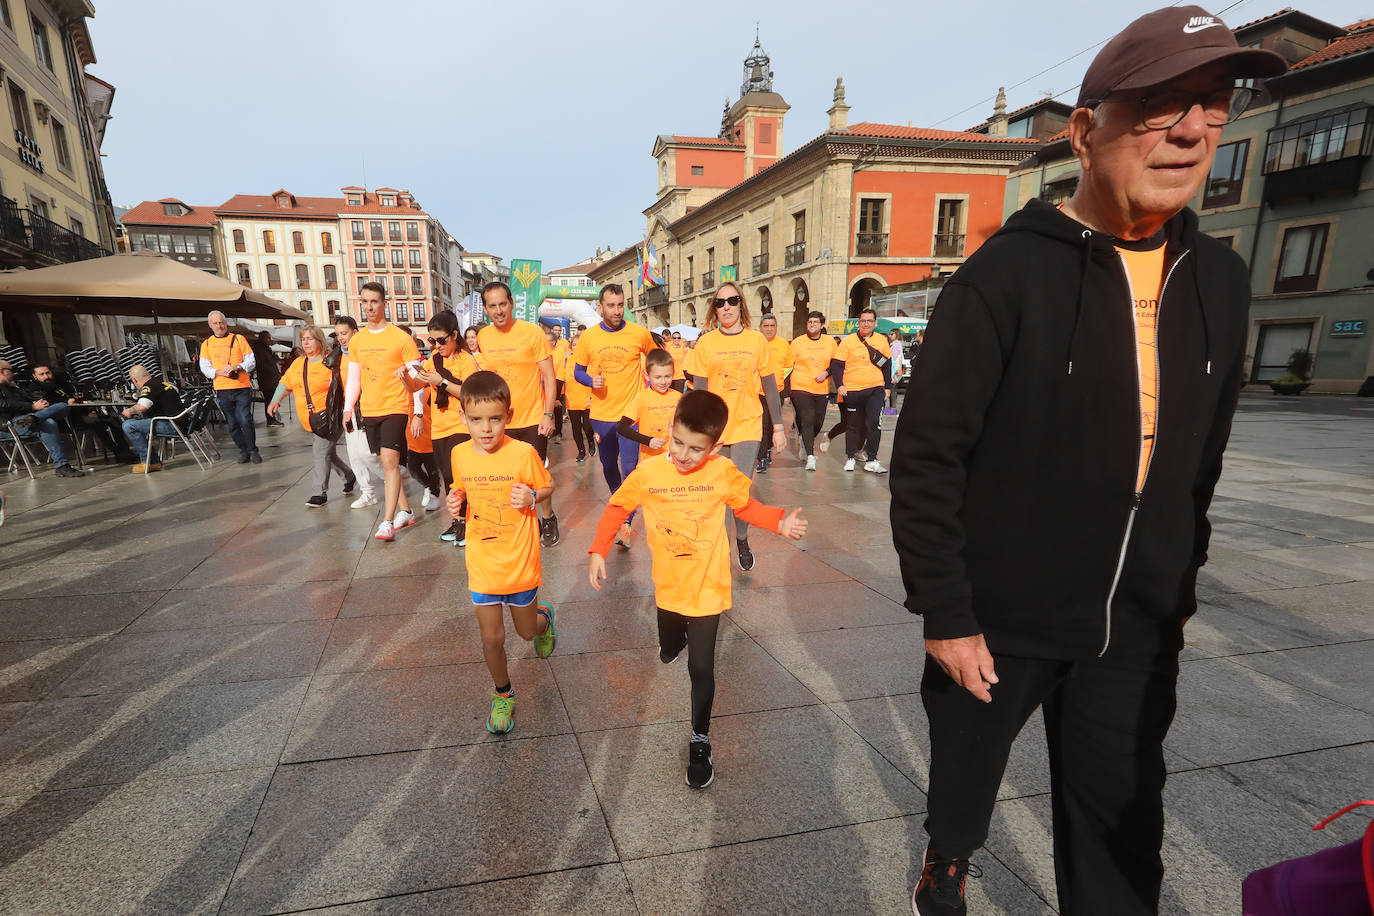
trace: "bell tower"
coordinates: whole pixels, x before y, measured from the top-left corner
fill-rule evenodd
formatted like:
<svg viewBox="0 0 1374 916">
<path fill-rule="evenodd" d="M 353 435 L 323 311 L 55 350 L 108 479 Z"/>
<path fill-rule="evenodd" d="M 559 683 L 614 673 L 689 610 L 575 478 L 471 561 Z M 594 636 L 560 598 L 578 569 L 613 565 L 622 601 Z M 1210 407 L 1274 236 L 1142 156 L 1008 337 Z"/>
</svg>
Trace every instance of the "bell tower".
<svg viewBox="0 0 1374 916">
<path fill-rule="evenodd" d="M 756 41 L 743 63 L 743 77 L 739 100 L 726 112 L 723 125 L 731 138 L 745 147 L 744 176 L 747 178 L 777 161 L 783 154 L 783 119 L 790 106 L 773 89 L 773 74 L 770 57 L 762 47 L 756 28 Z"/>
</svg>

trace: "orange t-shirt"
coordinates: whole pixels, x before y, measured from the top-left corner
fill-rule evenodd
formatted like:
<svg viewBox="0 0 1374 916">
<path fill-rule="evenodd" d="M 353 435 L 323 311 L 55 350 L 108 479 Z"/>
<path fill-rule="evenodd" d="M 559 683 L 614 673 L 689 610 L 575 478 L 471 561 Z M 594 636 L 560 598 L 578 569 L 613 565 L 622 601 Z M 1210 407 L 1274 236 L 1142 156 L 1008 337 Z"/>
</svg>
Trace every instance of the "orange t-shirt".
<svg viewBox="0 0 1374 916">
<path fill-rule="evenodd" d="M 818 382 L 814 379 L 821 373 L 828 373 L 831 360 L 835 357 L 838 345 L 832 337 L 824 333 L 817 339 L 812 341 L 805 333 L 793 339 L 789 348 L 793 358 L 793 371 L 791 377 L 791 390 L 825 395 L 829 393 L 830 379 Z"/>
<path fill-rule="evenodd" d="M 349 341 L 349 359 L 361 367 L 361 385 L 360 406 L 363 417 L 376 417 L 399 414 L 410 418 L 413 412 L 413 395 L 395 375 L 395 371 L 403 364 L 419 358 L 418 349 L 411 335 L 394 325 L 389 324 L 379 332 L 365 327 L 354 334 Z"/>
<path fill-rule="evenodd" d="M 794 360 L 788 341 L 776 336 L 770 341 L 766 341 L 769 348 L 770 359 L 778 390 L 782 391 L 787 371 L 793 368 Z"/>
<path fill-rule="evenodd" d="M 251 351 L 251 347 L 242 335 L 231 332 L 222 337 L 209 337 L 204 340 L 200 348 L 200 357 L 208 360 L 215 370 L 229 366 L 240 365 Z M 247 371 L 241 371 L 237 379 L 217 375 L 213 380 L 213 389 L 218 390 L 251 388 L 251 380 Z"/>
<path fill-rule="evenodd" d="M 599 324 L 582 333 L 573 355 L 573 363 L 587 367 L 588 375 L 602 377 L 606 383 L 602 389 L 591 389 L 590 419 L 617 423 L 625 415 L 636 394 L 644 387 L 642 357 L 656 347 L 650 332 L 641 325 L 627 323 L 614 332 L 607 331 Z"/>
<path fill-rule="evenodd" d="M 671 388 L 661 395 L 651 387 L 645 387 L 636 397 L 627 410 L 624 416 L 634 420 L 641 435 L 652 438 L 667 438 L 681 393 Z M 640 459 L 665 454 L 666 447 L 655 450 L 644 444 L 640 445 Z"/>
<path fill-rule="evenodd" d="M 406 431 L 407 445 L 409 451 L 425 454 L 433 452 L 432 437 L 432 415 L 430 402 L 427 397 L 424 402 L 422 417 L 423 428 L 420 436 L 412 436 L 410 426 L 410 418 L 407 419 Z"/>
<path fill-rule="evenodd" d="M 555 377 L 560 379 L 563 377 L 558 374 L 560 366 L 565 364 L 570 359 L 572 350 L 567 340 L 559 336 L 552 348 L 552 352 L 555 369 Z"/>
<path fill-rule="evenodd" d="M 747 328 L 737 333 L 728 335 L 717 329 L 703 333 L 688 357 L 684 372 L 707 379 L 706 387 L 725 401 L 729 411 L 727 425 L 719 441 L 725 445 L 760 439 L 762 432 L 761 376 L 771 373 L 771 360 L 767 342 L 760 332 Z"/>
<path fill-rule="evenodd" d="M 847 336 L 839 343 L 834 357 L 844 362 L 843 378 L 839 383 L 849 391 L 856 392 L 884 386 L 883 371 L 872 363 L 869 353 L 869 347 L 890 358 L 891 354 L 890 343 L 884 335 L 875 333 L 866 338 L 867 346 L 856 333 Z"/>
<path fill-rule="evenodd" d="M 687 616 L 709 616 L 731 608 L 731 554 L 726 537 L 725 509 L 739 510 L 749 502 L 750 481 L 730 460 L 718 455 L 709 457 L 703 465 L 690 473 L 680 473 L 665 454 L 639 463 L 609 500 L 611 504 L 627 509 L 642 508 L 652 557 L 652 576 L 657 606 Z"/>
<path fill-rule="evenodd" d="M 447 408 L 441 410 L 434 404 L 438 393 L 436 389 L 430 388 L 427 393 L 427 410 L 431 411 L 431 434 L 433 439 L 441 439 L 452 435 L 468 433 L 461 407 L 460 398 L 450 391 Z M 444 360 L 444 368 L 461 382 L 478 370 L 477 363 L 467 351 L 458 349 L 453 357 Z M 428 371 L 434 371 L 434 354 L 423 362 L 423 368 Z"/>
<path fill-rule="evenodd" d="M 490 324 L 479 332 L 478 341 L 482 356 L 478 364 L 504 377 L 511 390 L 513 416 L 509 428 L 521 429 L 539 424 L 545 412 L 545 398 L 540 363 L 553 356 L 543 330 L 534 324 L 520 320 L 513 320 L 508 330 L 501 330 Z"/>
<path fill-rule="evenodd" d="M 309 423 L 305 381 L 309 382 L 309 393 L 317 411 L 325 411 L 328 391 L 332 378 L 332 372 L 322 364 L 322 360 L 309 361 L 309 371 L 303 382 L 302 375 L 308 360 L 304 357 L 299 357 L 290 364 L 281 379 L 281 383 L 293 394 L 296 415 L 302 426 L 307 432 L 311 432 Z"/>
<path fill-rule="evenodd" d="M 1144 486 L 1155 441 L 1158 385 L 1158 364 L 1156 342 L 1159 302 L 1163 278 L 1165 248 L 1162 241 L 1158 248 L 1146 252 L 1117 247 L 1127 272 L 1135 320 L 1139 370 L 1141 433 L 1141 444 L 1136 489 L 1141 490 Z"/>
<path fill-rule="evenodd" d="M 510 503 L 512 485 L 517 482 L 524 483 L 537 490 L 551 485 L 551 478 L 534 447 L 504 435 L 493 453 L 481 453 L 469 442 L 454 448 L 451 455 L 453 489 L 464 492 L 468 502 L 466 560 L 469 590 L 488 594 L 507 595 L 535 588 L 542 584 L 540 543 L 535 508 L 514 509 Z"/>
<path fill-rule="evenodd" d="M 685 341 L 677 339 L 667 338 L 664 347 L 673 358 L 674 371 L 673 380 L 679 380 L 684 379 L 684 364 L 690 349 Z"/>
</svg>

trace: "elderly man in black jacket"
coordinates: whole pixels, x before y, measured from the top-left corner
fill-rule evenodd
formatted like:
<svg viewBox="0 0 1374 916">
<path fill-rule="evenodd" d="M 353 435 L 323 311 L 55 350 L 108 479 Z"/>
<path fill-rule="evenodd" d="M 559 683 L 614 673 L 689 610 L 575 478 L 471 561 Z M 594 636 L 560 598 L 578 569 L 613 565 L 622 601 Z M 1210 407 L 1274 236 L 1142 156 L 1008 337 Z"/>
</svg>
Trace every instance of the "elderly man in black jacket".
<svg viewBox="0 0 1374 916">
<path fill-rule="evenodd" d="M 40 439 L 52 458 L 57 477 L 81 477 L 81 472 L 71 467 L 61 442 L 57 421 L 51 417 L 34 415 L 50 406 L 46 399 L 33 397 L 33 393 L 24 391 L 15 384 L 15 373 L 8 361 L 0 360 L 0 439 L 12 439 L 11 434 L 5 425 L 12 420 L 21 438 L 36 436 Z"/>
<path fill-rule="evenodd" d="M 984 841 L 1011 744 L 1030 715 L 1041 709 L 1049 742 L 1057 895 L 1063 914 L 1143 914 L 1156 912 L 1161 884 L 1163 741 L 1173 716 L 1183 625 L 1196 609 L 1195 582 L 1211 534 L 1207 516 L 1240 387 L 1250 290 L 1246 264 L 1226 246 L 1201 233 L 1187 205 L 1207 177 L 1222 128 L 1250 99 L 1235 80 L 1283 73 L 1283 59 L 1267 51 L 1239 48 L 1229 28 L 1198 7 L 1173 7 L 1143 16 L 1105 45 L 1088 70 L 1068 131 L 1083 171 L 1076 194 L 1060 209 L 1033 199 L 973 255 L 946 286 L 913 372 L 920 398 L 907 399 L 896 430 L 892 466 L 892 526 L 910 611 L 923 615 L 926 655 L 921 695 L 930 721 L 929 844 L 912 907 L 919 916 L 962 915 L 969 858 Z"/>
</svg>

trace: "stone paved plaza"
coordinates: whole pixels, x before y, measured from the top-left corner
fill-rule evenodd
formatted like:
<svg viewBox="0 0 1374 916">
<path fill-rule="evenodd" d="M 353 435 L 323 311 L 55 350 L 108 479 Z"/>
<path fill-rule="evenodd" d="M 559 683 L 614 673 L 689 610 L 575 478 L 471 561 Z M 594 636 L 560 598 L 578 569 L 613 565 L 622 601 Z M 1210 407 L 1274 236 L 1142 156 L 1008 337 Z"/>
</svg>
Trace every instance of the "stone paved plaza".
<svg viewBox="0 0 1374 916">
<path fill-rule="evenodd" d="M 836 449 L 812 475 L 784 456 L 756 488 L 768 502 L 804 506 L 813 533 L 796 546 L 759 533 L 755 572 L 735 575 L 735 607 L 721 627 L 714 729 L 717 782 L 703 793 L 684 786 L 688 707 L 686 669 L 658 663 L 646 550 L 612 553 L 605 592 L 587 586 L 585 551 L 606 492 L 597 465 L 573 463 L 571 442 L 554 449 L 563 544 L 545 553 L 545 598 L 558 605 L 559 649 L 545 662 L 513 637 L 516 731 L 496 738 L 483 729 L 489 687 L 458 550 L 440 543 L 437 512 L 386 544 L 372 541 L 378 510 L 351 511 L 336 486 L 326 509 L 309 511 L 308 438 L 292 424 L 262 433 L 264 465 L 221 463 L 202 473 L 184 456 L 148 479 L 107 467 L 79 480 L 5 478 L 10 518 L 0 532 L 0 913 L 274 913 L 328 907 L 327 913 L 731 913 L 902 914 L 920 866 L 928 752 L 920 700 L 921 621 L 905 612 L 889 534 L 886 479 L 843 471 Z M 1347 802 L 1374 795 L 1374 404 L 1353 399 L 1244 397 L 1216 502 L 1213 556 L 1200 581 L 1202 608 L 1189 627 L 1178 716 L 1168 741 L 1165 913 L 1238 914 L 1242 876 L 1267 863 L 1355 838 L 1365 822 L 1358 814 L 1319 835 L 1309 825 Z M 973 913 L 1027 916 L 1055 911 L 1043 732 L 1035 718 L 1015 749 L 971 900 Z"/>
</svg>

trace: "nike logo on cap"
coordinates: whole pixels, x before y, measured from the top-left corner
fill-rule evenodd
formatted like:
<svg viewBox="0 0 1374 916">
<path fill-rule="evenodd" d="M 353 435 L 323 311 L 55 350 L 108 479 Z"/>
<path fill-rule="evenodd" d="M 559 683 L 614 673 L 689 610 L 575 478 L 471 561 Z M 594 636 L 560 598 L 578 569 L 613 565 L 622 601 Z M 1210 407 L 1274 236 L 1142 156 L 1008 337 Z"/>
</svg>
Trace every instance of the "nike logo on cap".
<svg viewBox="0 0 1374 916">
<path fill-rule="evenodd" d="M 1222 23 L 1218 21 L 1213 17 L 1192 17 L 1182 30 L 1186 34 L 1193 34 L 1201 31 L 1205 29 L 1222 25 Z"/>
</svg>

